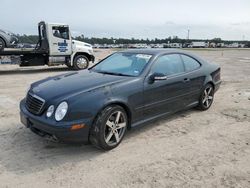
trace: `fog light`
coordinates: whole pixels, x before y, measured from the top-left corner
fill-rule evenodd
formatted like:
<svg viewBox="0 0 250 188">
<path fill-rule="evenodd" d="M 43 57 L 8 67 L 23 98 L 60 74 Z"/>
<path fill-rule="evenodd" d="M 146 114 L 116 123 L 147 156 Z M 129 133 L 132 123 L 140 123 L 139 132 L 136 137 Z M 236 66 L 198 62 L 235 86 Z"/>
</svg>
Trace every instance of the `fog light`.
<svg viewBox="0 0 250 188">
<path fill-rule="evenodd" d="M 71 129 L 72 131 L 84 128 L 85 126 L 85 124 L 74 124 L 76 125 L 72 125 Z"/>
<path fill-rule="evenodd" d="M 48 109 L 46 115 L 47 117 L 51 117 L 54 112 L 54 106 L 52 104 Z"/>
</svg>

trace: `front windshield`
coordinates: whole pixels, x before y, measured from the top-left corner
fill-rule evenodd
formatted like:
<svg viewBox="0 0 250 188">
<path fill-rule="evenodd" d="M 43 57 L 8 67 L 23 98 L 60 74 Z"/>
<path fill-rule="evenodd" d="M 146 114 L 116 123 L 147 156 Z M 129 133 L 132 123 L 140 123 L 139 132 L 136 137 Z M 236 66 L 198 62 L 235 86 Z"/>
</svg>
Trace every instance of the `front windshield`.
<svg viewBox="0 0 250 188">
<path fill-rule="evenodd" d="M 112 55 L 95 66 L 90 70 L 97 72 L 109 74 L 114 74 L 128 76 L 136 76 L 140 75 L 144 68 L 147 64 L 152 56 L 153 55 L 134 53 L 124 52 L 120 52 Z"/>
</svg>

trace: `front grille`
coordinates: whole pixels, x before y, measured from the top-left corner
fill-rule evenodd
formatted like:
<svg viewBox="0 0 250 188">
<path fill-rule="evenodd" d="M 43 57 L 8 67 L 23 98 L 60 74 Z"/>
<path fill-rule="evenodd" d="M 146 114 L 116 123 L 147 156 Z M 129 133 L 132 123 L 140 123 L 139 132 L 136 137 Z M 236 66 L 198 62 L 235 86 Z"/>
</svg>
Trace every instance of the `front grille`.
<svg viewBox="0 0 250 188">
<path fill-rule="evenodd" d="M 26 99 L 26 106 L 29 112 L 33 113 L 34 114 L 39 115 L 41 112 L 45 103 L 45 100 L 33 94 L 29 93 L 28 92 Z"/>
</svg>

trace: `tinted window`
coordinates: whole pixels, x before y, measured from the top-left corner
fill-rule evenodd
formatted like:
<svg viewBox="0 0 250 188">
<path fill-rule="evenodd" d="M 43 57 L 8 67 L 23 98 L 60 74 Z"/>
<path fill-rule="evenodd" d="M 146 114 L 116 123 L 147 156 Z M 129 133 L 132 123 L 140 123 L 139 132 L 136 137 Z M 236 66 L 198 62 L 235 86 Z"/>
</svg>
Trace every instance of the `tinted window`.
<svg viewBox="0 0 250 188">
<path fill-rule="evenodd" d="M 152 68 L 152 72 L 165 74 L 166 75 L 171 75 L 180 73 L 184 72 L 184 66 L 182 61 L 180 57 L 180 55 L 176 54 L 172 54 L 170 55 L 165 55 L 158 58 Z"/>
<path fill-rule="evenodd" d="M 58 38 L 67 39 L 69 39 L 69 28 L 67 27 L 57 26 L 53 26 L 55 27 L 52 27 L 53 36 L 54 36 Z"/>
<path fill-rule="evenodd" d="M 200 67 L 200 63 L 198 62 L 194 59 L 188 56 L 184 55 L 182 55 L 182 58 L 184 62 L 185 67 L 187 72 L 190 71 L 194 70 Z"/>
</svg>

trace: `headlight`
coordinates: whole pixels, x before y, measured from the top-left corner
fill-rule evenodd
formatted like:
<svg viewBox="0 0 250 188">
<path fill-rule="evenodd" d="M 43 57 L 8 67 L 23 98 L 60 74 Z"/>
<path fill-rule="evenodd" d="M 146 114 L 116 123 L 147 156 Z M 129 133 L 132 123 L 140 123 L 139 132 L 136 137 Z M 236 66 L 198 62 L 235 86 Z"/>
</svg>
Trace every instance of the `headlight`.
<svg viewBox="0 0 250 188">
<path fill-rule="evenodd" d="M 47 117 L 51 117 L 54 112 L 54 105 L 50 105 L 52 106 L 49 106 L 48 111 L 47 109 L 46 115 Z"/>
<path fill-rule="evenodd" d="M 63 101 L 65 102 L 60 103 L 55 112 L 55 117 L 56 121 L 61 121 L 64 117 L 66 114 L 68 109 L 68 105 L 67 102 Z"/>
</svg>

